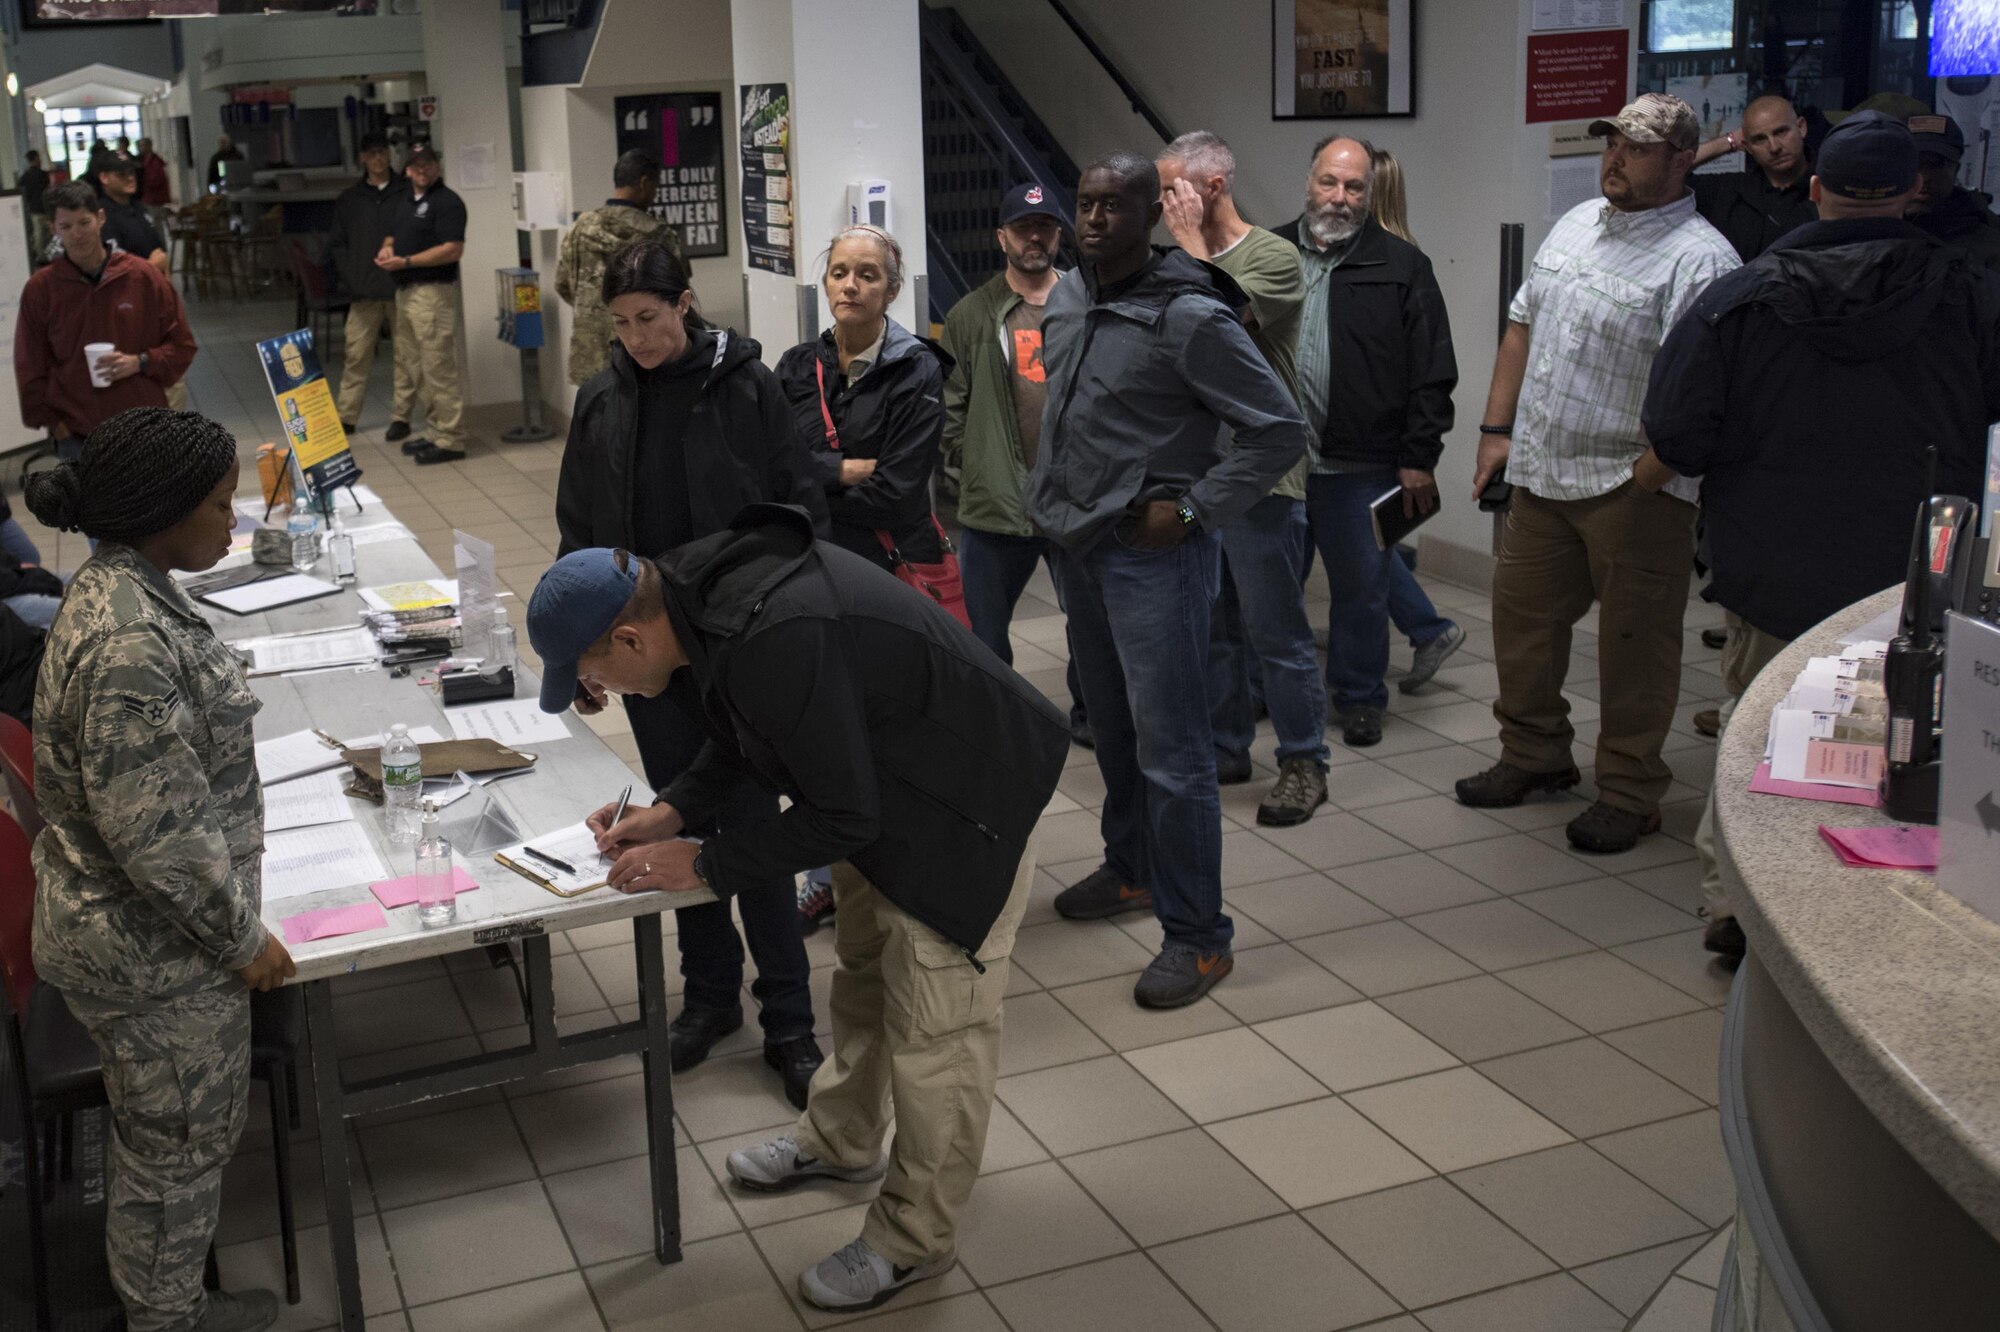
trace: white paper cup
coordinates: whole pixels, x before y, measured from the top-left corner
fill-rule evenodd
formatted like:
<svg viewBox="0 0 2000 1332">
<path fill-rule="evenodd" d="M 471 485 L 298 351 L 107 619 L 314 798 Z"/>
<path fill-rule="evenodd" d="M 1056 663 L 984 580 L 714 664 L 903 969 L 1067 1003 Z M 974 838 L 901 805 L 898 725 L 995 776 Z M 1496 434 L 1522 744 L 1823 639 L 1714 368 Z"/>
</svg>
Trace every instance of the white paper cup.
<svg viewBox="0 0 2000 1332">
<path fill-rule="evenodd" d="M 99 342 L 84 345 L 84 353 L 93 385 L 99 389 L 109 387 L 112 381 L 98 369 L 98 360 L 118 350 L 114 343 Z"/>
</svg>

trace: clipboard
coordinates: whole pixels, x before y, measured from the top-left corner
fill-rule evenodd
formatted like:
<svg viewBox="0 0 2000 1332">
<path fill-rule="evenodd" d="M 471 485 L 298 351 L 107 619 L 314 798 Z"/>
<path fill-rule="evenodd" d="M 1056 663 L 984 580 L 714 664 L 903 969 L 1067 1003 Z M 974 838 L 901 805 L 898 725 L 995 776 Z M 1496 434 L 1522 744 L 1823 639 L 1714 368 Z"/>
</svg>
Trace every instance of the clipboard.
<svg viewBox="0 0 2000 1332">
<path fill-rule="evenodd" d="M 596 850 L 595 836 L 581 822 L 507 847 L 495 853 L 495 861 L 559 897 L 572 898 L 608 886 L 608 865 Z M 525 848 L 530 845 L 572 863 L 584 864 L 583 853 L 587 850 L 589 868 L 566 874 L 526 854 Z"/>
</svg>

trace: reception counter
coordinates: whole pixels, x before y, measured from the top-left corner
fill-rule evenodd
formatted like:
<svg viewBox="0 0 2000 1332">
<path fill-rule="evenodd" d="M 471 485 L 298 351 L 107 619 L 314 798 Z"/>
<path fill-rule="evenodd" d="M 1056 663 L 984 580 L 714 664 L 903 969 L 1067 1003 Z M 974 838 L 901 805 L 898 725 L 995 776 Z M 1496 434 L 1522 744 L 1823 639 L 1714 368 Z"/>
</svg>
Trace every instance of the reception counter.
<svg viewBox="0 0 2000 1332">
<path fill-rule="evenodd" d="M 1818 826 L 1884 825 L 1893 822 L 1877 809 L 1753 794 L 1746 790 L 1762 752 L 1769 715 L 1811 655 L 1837 655 L 1841 636 L 1897 603 L 1900 588 L 1851 606 L 1798 640 L 1751 684 L 1721 740 L 1716 779 L 1717 848 L 1723 874 L 1750 947 L 1728 1005 L 1721 1058 L 1723 1132 L 1740 1198 L 1736 1242 L 1718 1297 L 1716 1328 L 1941 1332 L 2000 1328 L 2000 928 L 1939 889 L 1926 873 L 1846 869 L 1818 835 Z"/>
</svg>

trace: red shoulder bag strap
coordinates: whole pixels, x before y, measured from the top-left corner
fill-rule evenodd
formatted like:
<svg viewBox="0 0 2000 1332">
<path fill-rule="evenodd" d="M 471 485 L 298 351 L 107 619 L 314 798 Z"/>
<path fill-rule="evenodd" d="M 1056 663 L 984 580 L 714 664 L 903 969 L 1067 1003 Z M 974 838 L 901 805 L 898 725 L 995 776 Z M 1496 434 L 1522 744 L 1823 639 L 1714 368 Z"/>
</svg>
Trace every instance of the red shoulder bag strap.
<svg viewBox="0 0 2000 1332">
<path fill-rule="evenodd" d="M 818 392 L 818 399 L 823 421 L 825 442 L 833 451 L 840 451 L 841 447 L 836 427 L 827 402 L 824 378 L 824 363 L 815 356 L 815 369 Z M 901 564 L 904 560 L 887 530 L 877 529 L 875 535 L 892 564 Z"/>
</svg>

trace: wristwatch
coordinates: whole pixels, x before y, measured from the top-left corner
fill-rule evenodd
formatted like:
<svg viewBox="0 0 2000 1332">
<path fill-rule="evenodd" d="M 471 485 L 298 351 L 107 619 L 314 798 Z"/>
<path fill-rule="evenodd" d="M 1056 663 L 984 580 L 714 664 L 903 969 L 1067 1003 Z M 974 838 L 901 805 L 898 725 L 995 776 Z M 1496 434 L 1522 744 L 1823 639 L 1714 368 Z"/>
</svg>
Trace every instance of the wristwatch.
<svg viewBox="0 0 2000 1332">
<path fill-rule="evenodd" d="M 149 371 L 150 365 L 150 356 L 149 352 L 143 352 L 139 354 L 137 363 L 139 373 L 145 373 Z"/>
<path fill-rule="evenodd" d="M 692 867 L 694 873 L 704 885 L 713 891 L 715 887 L 711 869 L 710 854 L 705 844 L 698 852 L 694 860 Z"/>
<path fill-rule="evenodd" d="M 1184 527 L 1190 530 L 1199 530 L 1196 514 L 1188 500 L 1182 499 L 1177 503 L 1175 511 Z"/>
</svg>

